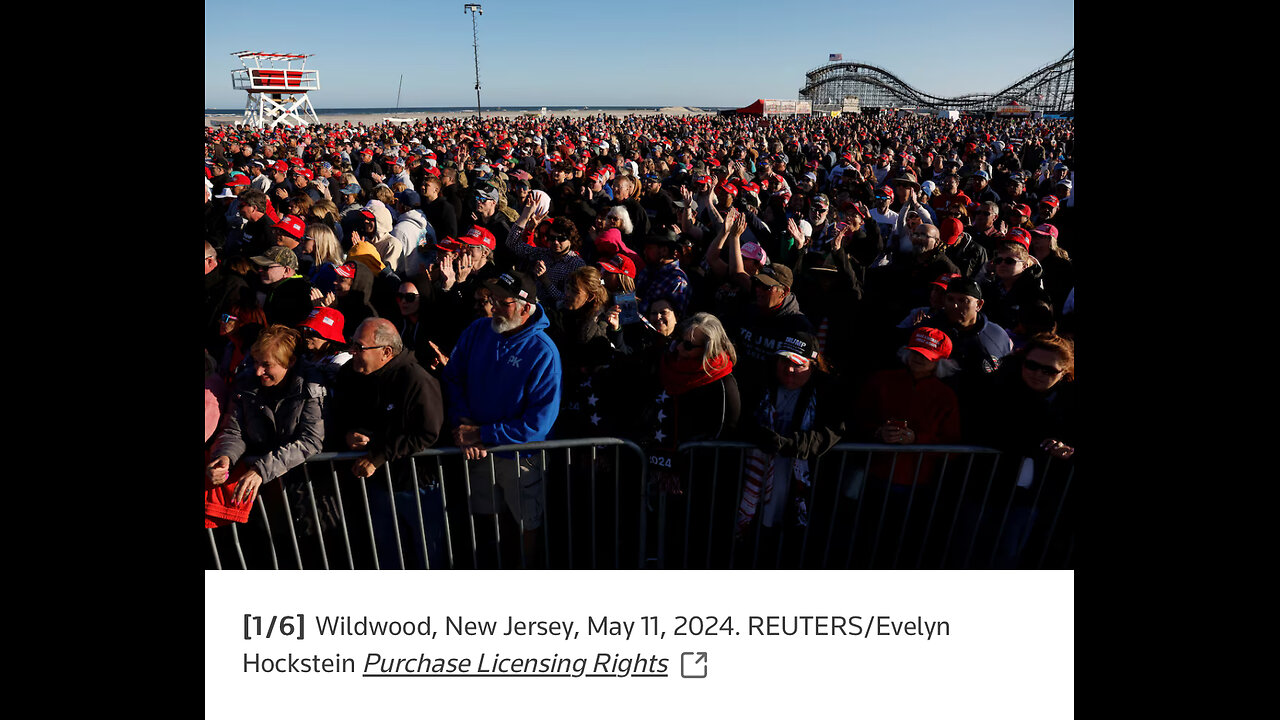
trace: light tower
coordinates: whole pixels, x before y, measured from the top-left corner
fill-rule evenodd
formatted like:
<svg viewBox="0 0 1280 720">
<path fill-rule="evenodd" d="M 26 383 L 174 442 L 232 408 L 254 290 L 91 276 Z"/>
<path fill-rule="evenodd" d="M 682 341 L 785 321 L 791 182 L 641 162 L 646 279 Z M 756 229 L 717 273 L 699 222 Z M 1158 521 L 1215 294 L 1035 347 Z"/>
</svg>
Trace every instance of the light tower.
<svg viewBox="0 0 1280 720">
<path fill-rule="evenodd" d="M 478 72 L 478 33 L 476 23 L 476 14 L 483 14 L 482 5 L 473 3 L 468 3 L 464 5 L 464 13 L 470 11 L 472 15 L 473 25 L 473 46 L 475 57 L 475 87 L 477 94 L 477 118 L 481 118 L 480 91 L 481 87 Z"/>
<path fill-rule="evenodd" d="M 247 96 L 244 118 L 240 124 L 262 128 L 273 128 L 278 125 L 299 126 L 320 122 L 309 99 L 308 91 L 319 89 L 318 71 L 305 69 L 305 59 L 312 55 L 267 53 L 243 51 L 230 54 L 240 59 L 243 68 L 232 71 L 233 88 L 246 90 Z M 298 69 L 291 68 L 294 60 L 302 61 Z M 276 64 L 283 63 L 283 68 Z"/>
</svg>

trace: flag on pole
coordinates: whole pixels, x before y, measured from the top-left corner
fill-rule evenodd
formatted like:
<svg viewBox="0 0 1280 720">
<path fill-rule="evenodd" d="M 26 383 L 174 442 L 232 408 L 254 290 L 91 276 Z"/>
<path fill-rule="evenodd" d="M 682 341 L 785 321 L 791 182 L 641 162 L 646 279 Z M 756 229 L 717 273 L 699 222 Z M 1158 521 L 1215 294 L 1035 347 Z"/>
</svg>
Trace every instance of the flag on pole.
<svg viewBox="0 0 1280 720">
<path fill-rule="evenodd" d="M 842 53 L 830 53 L 829 56 L 829 62 L 842 61 L 843 58 Z"/>
</svg>

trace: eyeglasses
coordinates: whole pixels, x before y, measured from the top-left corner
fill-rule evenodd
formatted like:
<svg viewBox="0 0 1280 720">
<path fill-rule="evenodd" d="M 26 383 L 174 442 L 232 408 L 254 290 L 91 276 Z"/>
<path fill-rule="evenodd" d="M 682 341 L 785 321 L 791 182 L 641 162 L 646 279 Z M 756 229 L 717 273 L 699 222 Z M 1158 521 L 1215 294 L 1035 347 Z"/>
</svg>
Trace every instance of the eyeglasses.
<svg viewBox="0 0 1280 720">
<path fill-rule="evenodd" d="M 997 257 L 992 260 L 993 265 L 1007 264 L 1012 265 L 1021 262 L 1018 258 L 1012 257 L 1005 257 L 1001 258 Z"/>
<path fill-rule="evenodd" d="M 475 299 L 475 304 L 479 306 L 491 306 L 497 304 L 492 298 L 488 297 L 481 297 Z"/>
<path fill-rule="evenodd" d="M 1023 368 L 1037 372 L 1049 377 L 1054 377 L 1064 372 L 1066 369 L 1060 369 L 1047 365 L 1042 364 L 1029 359 L 1023 359 Z"/>
<path fill-rule="evenodd" d="M 352 342 L 347 346 L 347 350 L 353 354 L 373 349 L 388 347 L 387 345 L 369 346 L 363 346 L 357 342 Z"/>
<path fill-rule="evenodd" d="M 407 302 L 414 302 L 418 300 L 420 294 L 414 293 L 401 293 L 397 292 L 396 295 L 397 299 L 406 301 Z"/>
<path fill-rule="evenodd" d="M 225 324 L 233 321 L 237 321 L 239 317 L 225 313 L 221 315 L 221 322 Z"/>
</svg>

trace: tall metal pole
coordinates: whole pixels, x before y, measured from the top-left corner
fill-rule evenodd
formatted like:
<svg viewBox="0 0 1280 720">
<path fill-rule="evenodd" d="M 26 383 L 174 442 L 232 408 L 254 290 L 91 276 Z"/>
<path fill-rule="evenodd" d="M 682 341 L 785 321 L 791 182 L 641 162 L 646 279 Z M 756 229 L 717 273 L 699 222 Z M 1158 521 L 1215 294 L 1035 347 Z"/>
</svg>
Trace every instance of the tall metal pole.
<svg viewBox="0 0 1280 720">
<path fill-rule="evenodd" d="M 473 25 L 473 46 L 475 57 L 475 88 L 477 95 L 477 119 L 481 118 L 480 84 L 478 66 L 478 35 L 476 23 L 476 14 L 483 14 L 482 6 L 478 4 L 469 3 L 464 6 L 464 12 L 470 11 L 472 15 Z"/>
</svg>

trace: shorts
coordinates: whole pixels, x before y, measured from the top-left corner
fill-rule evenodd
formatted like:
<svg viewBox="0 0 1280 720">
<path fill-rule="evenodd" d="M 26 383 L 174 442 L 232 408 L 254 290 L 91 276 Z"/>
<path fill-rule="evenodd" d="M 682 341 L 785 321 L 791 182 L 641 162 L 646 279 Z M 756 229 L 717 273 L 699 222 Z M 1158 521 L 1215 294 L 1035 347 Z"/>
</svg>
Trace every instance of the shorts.
<svg viewBox="0 0 1280 720">
<path fill-rule="evenodd" d="M 514 458 L 503 458 L 491 453 L 486 458 L 468 463 L 470 478 L 470 511 L 474 514 L 495 514 L 499 505 L 505 503 L 511 518 L 519 521 L 522 517 L 524 530 L 533 530 L 540 527 L 544 511 L 542 469 L 537 454 L 521 455 L 517 474 L 517 464 Z M 495 489 L 490 468 L 491 459 L 493 472 L 497 476 L 497 485 Z"/>
</svg>

